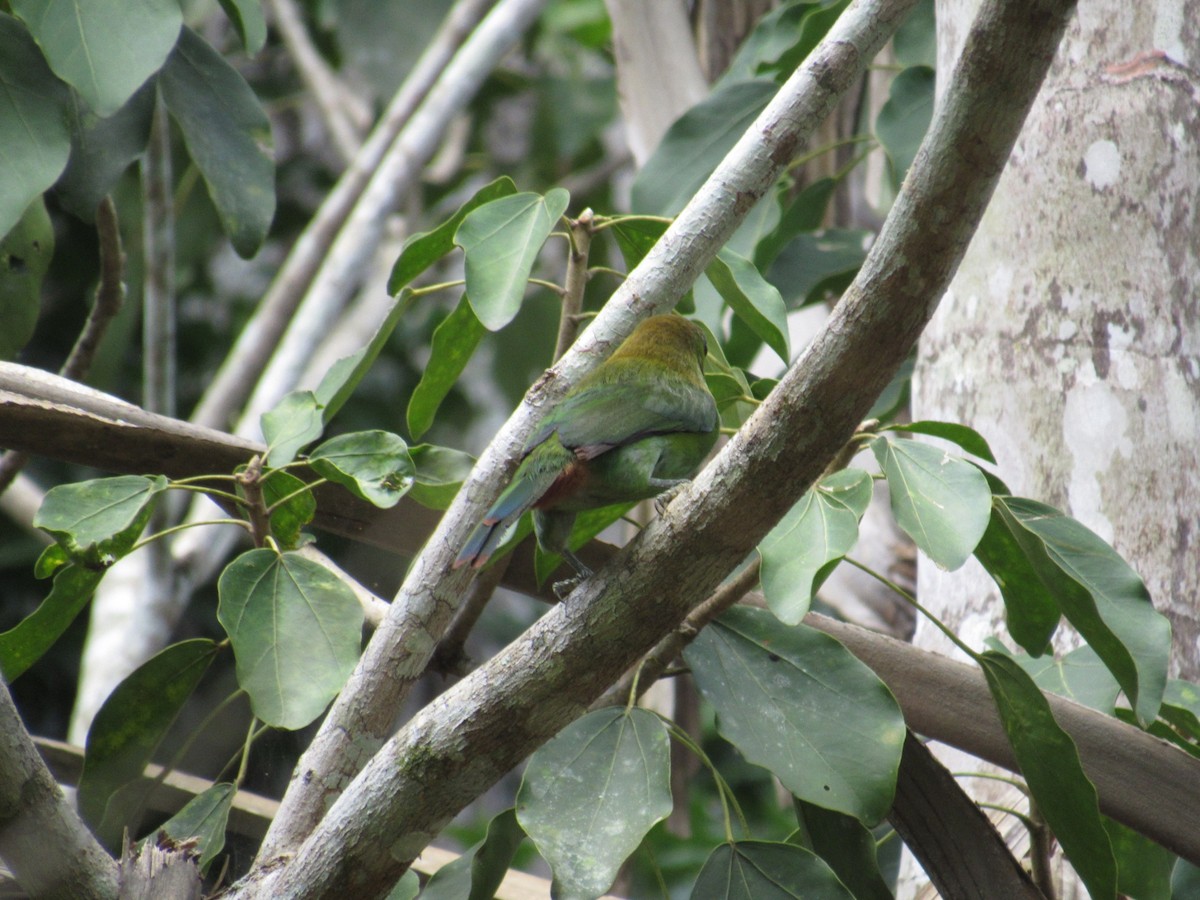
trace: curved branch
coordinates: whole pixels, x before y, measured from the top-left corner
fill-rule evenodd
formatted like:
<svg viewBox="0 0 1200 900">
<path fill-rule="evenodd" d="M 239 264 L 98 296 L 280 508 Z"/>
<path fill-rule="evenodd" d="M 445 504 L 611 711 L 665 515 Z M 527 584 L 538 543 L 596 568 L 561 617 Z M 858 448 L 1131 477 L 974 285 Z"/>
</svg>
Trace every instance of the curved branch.
<svg viewBox="0 0 1200 900">
<path fill-rule="evenodd" d="M 457 811 L 582 711 L 630 664 L 673 627 L 739 563 L 836 455 L 892 377 L 934 310 L 985 208 L 1074 7 L 1070 0 L 992 0 L 984 4 L 946 96 L 884 229 L 856 279 L 813 344 L 720 455 L 669 508 L 610 563 L 497 656 L 420 712 L 374 755 L 291 859 L 243 887 L 300 898 L 384 892 L 404 866 Z M 661 266 L 671 287 L 687 284 L 768 185 L 801 144 L 802 124 L 871 58 L 905 4 L 855 2 L 764 113 L 558 368 L 550 371 L 481 461 L 480 468 L 413 567 L 396 603 L 314 743 L 319 755 L 339 745 L 343 764 L 307 753 L 300 779 L 335 789 L 369 750 L 378 709 L 360 705 L 365 696 L 388 701 L 378 685 L 401 683 L 426 662 L 421 648 L 454 605 L 465 579 L 447 567 L 480 505 L 490 499 L 489 478 L 522 435 L 531 414 L 600 344 L 624 333 L 633 318 L 664 308 L 673 297 L 667 285 L 644 274 Z M 351 735 L 356 742 L 328 740 L 330 733 Z M 412 632 L 395 631 L 409 619 Z"/>
</svg>

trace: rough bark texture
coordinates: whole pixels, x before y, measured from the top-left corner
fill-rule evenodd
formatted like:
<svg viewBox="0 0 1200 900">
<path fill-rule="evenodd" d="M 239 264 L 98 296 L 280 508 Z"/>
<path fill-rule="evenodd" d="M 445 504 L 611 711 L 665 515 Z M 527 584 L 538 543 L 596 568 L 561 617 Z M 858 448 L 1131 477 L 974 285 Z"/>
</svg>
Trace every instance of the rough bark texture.
<svg viewBox="0 0 1200 900">
<path fill-rule="evenodd" d="M 822 334 L 719 456 L 629 547 L 505 650 L 434 701 L 377 751 L 288 862 L 252 875 L 232 896 L 285 895 L 292 898 L 383 895 L 403 867 L 460 808 L 573 718 L 737 565 L 836 454 L 904 358 L 945 289 L 986 204 L 1073 7 L 1072 2 L 990 2 L 955 80 L 955 86 L 871 255 Z M 841 21 L 821 53 L 826 79 L 835 71 L 834 58 L 869 55 Z M 769 106 L 766 116 L 781 115 L 775 135 L 793 133 L 791 116 Z M 872 5 L 857 2 L 842 17 L 864 14 Z M 796 141 L 785 139 L 779 156 L 795 151 Z M 780 93 L 790 105 L 790 83 Z"/>
<path fill-rule="evenodd" d="M 1200 184 L 1200 2 L 1192 0 L 1131 4 L 1108 0 L 1083 0 L 982 223 L 937 315 L 922 338 L 914 394 L 914 417 L 964 422 L 980 430 L 995 449 L 1001 475 L 1015 492 L 1061 507 L 1110 542 L 1143 575 L 1157 607 L 1173 620 L 1174 672 L 1193 679 L 1200 673 L 1200 567 L 1196 567 L 1200 481 L 1194 446 L 1200 429 L 1200 246 L 1197 242 Z M 1003 606 L 992 580 L 973 562 L 951 576 L 922 564 L 919 576 L 920 599 L 973 646 L 1003 629 Z M 940 72 L 948 71 L 977 3 L 972 0 L 943 0 L 938 7 Z M 952 653 L 944 637 L 921 625 L 917 645 Z M 1010 819 L 1000 826 L 1024 844 L 1023 828 Z M 980 785 L 995 801 L 993 782 Z"/>
</svg>

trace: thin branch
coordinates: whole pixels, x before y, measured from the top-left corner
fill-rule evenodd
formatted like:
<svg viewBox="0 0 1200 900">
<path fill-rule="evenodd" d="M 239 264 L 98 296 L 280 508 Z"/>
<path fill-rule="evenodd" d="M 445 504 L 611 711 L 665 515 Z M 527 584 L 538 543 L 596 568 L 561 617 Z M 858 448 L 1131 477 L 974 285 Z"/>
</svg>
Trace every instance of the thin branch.
<svg viewBox="0 0 1200 900">
<path fill-rule="evenodd" d="M 116 898 L 118 889 L 116 863 L 102 848 L 66 799 L 42 759 L 22 723 L 6 684 L 0 678 L 0 808 L 3 812 L 0 834 L 0 857 L 11 870 L 24 891 L 35 897 Z"/>
<path fill-rule="evenodd" d="M 570 222 L 570 243 L 556 346 L 554 352 L 554 360 L 561 358 L 575 340 L 578 330 L 588 276 L 588 263 L 594 215 L 590 209 L 586 209 L 575 219 Z"/>
<path fill-rule="evenodd" d="M 370 124 L 370 111 L 368 106 L 344 84 L 323 58 L 312 41 L 305 26 L 302 14 L 293 0 L 268 0 L 271 14 L 295 65 L 301 77 L 311 92 L 332 142 L 344 163 L 351 163 L 361 146 L 363 133 Z"/>
<path fill-rule="evenodd" d="M 251 320 L 247 323 L 191 417 L 194 423 L 210 427 L 224 427 L 245 402 L 344 222 L 399 134 L 440 77 L 453 56 L 496 0 L 458 0 L 355 158 L 295 244 Z"/>
<path fill-rule="evenodd" d="M 304 790 L 312 782 L 330 786 L 347 783 L 389 735 L 398 708 L 421 673 L 459 603 L 471 573 L 450 568 L 455 555 L 487 504 L 494 499 L 517 451 L 542 411 L 632 330 L 639 318 L 669 310 L 775 181 L 806 138 L 849 88 L 911 7 L 913 0 L 877 0 L 853 4 L 790 80 L 561 361 L 541 378 L 489 447 L 410 570 L 391 608 L 298 766 L 269 840 L 260 852 L 259 865 L 294 849 L 337 796 L 331 791 Z M 521 722 L 529 731 L 505 750 L 491 746 L 459 759 L 460 774 L 439 785 L 440 801 L 406 805 L 413 816 L 429 815 L 420 825 L 389 802 L 356 823 L 346 823 L 344 810 L 360 804 L 384 757 L 396 768 L 387 779 L 395 784 L 405 766 L 395 756 L 404 741 L 393 741 L 355 783 L 357 790 L 338 801 L 343 810 L 311 834 L 293 863 L 273 871 L 285 893 L 312 897 L 333 886 L 320 880 L 345 876 L 375 885 L 397 874 L 396 858 L 418 850 L 449 810 L 479 789 L 579 712 L 688 611 L 691 597 L 706 595 L 733 566 L 727 545 L 685 579 L 678 569 L 704 554 L 666 552 L 658 541 L 660 557 L 620 592 L 627 597 L 671 596 L 671 601 L 654 604 L 647 624 L 644 609 L 624 608 L 606 624 L 619 630 L 619 649 L 605 661 L 577 659 L 586 673 L 581 684 L 567 686 L 548 676 L 543 661 L 525 658 L 554 689 L 549 699 L 540 686 L 518 702 L 522 705 L 535 696 L 547 701 L 547 716 Z M 496 701 L 514 678 L 524 683 L 534 670 L 510 671 L 514 654 L 565 651 L 564 637 L 582 626 L 596 589 L 614 584 L 600 573 L 541 621 L 578 620 L 559 635 L 535 625 L 537 649 L 523 638 L 459 685 L 475 681 L 485 669 L 498 680 L 480 695 Z M 363 862 L 350 846 L 361 828 L 387 834 L 422 833 L 392 857 Z M 835 438 L 829 457 L 843 444 L 874 398 L 864 392 L 854 419 Z M 742 479 L 740 473 L 725 473 L 731 484 L 707 485 L 714 498 Z M 693 517 L 689 524 L 712 541 L 727 529 L 702 528 Z M 326 867 L 326 852 L 345 852 L 344 865 Z M 460 739 L 493 741 L 470 726 Z M 790 493 L 780 490 L 766 507 L 774 512 Z M 768 493 L 777 488 L 778 475 L 772 472 L 761 487 Z M 601 606 L 626 605 L 613 589 Z M 641 622 L 635 639 L 629 639 L 628 622 Z M 806 417 L 806 432 L 822 432 Z M 892 374 L 882 370 L 881 390 Z M 333 839 L 329 829 L 348 827 Z M 742 515 L 760 511 L 751 503 Z"/>
</svg>

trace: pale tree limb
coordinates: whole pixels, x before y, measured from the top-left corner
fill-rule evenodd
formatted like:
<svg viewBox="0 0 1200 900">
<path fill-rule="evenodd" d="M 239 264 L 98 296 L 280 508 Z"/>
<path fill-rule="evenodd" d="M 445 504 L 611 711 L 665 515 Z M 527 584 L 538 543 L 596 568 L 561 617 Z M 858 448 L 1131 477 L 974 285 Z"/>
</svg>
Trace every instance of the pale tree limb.
<svg viewBox="0 0 1200 900">
<path fill-rule="evenodd" d="M 838 453 L 900 365 L 935 308 L 985 208 L 1074 7 L 1071 0 L 995 0 L 985 3 L 943 103 L 877 242 L 823 331 L 716 459 L 617 557 L 499 654 L 421 711 L 373 756 L 295 853 L 268 874 L 258 867 L 235 896 L 285 895 L 294 898 L 383 895 L 415 855 L 460 809 L 571 720 L 736 567 Z M 696 207 L 715 206 L 706 224 L 723 241 L 721 208 L 749 209 L 774 178 L 773 168 L 743 158 L 788 161 L 801 141 L 796 132 L 814 93 L 831 101 L 873 55 L 907 6 L 855 2 L 738 145 L 715 175 L 720 201 L 703 190 L 675 224 L 679 227 Z M 369 740 L 343 712 L 363 692 L 362 672 L 384 655 L 395 671 L 417 658 L 377 646 L 407 614 L 416 578 L 431 601 L 449 587 L 461 589 L 461 573 L 447 574 L 447 565 L 471 522 L 455 520 L 455 513 L 490 499 L 476 481 L 469 484 L 434 535 L 321 732 L 343 728 L 360 741 Z M 536 399 L 612 328 L 659 300 L 630 296 L 640 284 L 637 270 L 625 284 L 630 293 L 605 309 L 572 352 L 531 392 Z M 672 249 L 677 270 L 690 277 L 705 253 L 676 248 L 669 232 L 655 249 Z M 302 764 L 300 778 L 310 790 L 337 790 L 336 766 L 311 773 Z M 502 432 L 501 449 L 522 431 L 524 407 Z M 741 178 L 750 178 L 746 193 L 727 188 Z M 492 445 L 479 466 L 487 474 Z"/>
<path fill-rule="evenodd" d="M 301 12 L 293 0 L 269 0 L 268 8 L 301 78 L 310 90 L 332 143 L 344 163 L 349 164 L 354 158 L 362 145 L 362 135 L 370 124 L 371 113 L 368 105 L 343 83 L 321 55 L 309 36 Z"/>
<path fill-rule="evenodd" d="M 331 802 L 388 736 L 399 707 L 428 664 L 429 657 L 456 610 L 471 575 L 466 569 L 450 570 L 454 557 L 488 504 L 494 500 L 522 442 L 547 407 L 557 401 L 574 382 L 626 336 L 641 317 L 669 310 L 730 236 L 754 204 L 769 189 L 815 127 L 835 105 L 912 6 L 912 0 L 877 0 L 853 4 L 755 123 L 570 350 L 535 386 L 486 450 L 418 558 L 414 561 L 389 613 L 367 647 L 356 668 L 297 767 L 278 816 L 260 852 L 260 862 L 293 850 L 323 815 Z"/>
<path fill-rule="evenodd" d="M 683 113 L 706 96 L 709 88 L 701 69 L 685 5 L 681 0 L 658 0 L 650 4 L 642 0 L 604 0 L 612 24 L 619 99 L 627 141 L 637 166 L 641 167 L 655 150 L 668 127 Z"/>
<path fill-rule="evenodd" d="M 343 223 L 399 134 L 430 91 L 452 58 L 495 0 L 458 0 L 355 158 L 291 250 L 275 279 L 190 418 L 198 425 L 215 428 L 225 427 L 245 402 Z"/>
<path fill-rule="evenodd" d="M 24 728 L 6 684 L 0 681 L 0 857 L 11 870 L 24 891 L 34 897 L 115 898 L 118 892 L 116 863 L 99 844 L 64 796 Z"/>
</svg>

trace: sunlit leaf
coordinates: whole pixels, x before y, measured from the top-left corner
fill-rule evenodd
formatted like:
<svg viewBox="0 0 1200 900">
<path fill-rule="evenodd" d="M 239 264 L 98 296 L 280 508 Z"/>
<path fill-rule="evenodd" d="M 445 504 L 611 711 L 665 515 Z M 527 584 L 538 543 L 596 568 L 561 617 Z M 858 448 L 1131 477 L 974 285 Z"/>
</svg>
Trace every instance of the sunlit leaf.
<svg viewBox="0 0 1200 900">
<path fill-rule="evenodd" d="M 395 505 L 413 484 L 415 469 L 406 444 L 399 436 L 388 432 L 374 430 L 341 435 L 324 442 L 313 450 L 310 456 L 310 465 L 322 476 L 347 488 L 361 498 L 381 508 L 389 508 Z"/>
<path fill-rule="evenodd" d="M 834 563 L 844 557 L 858 540 L 858 525 L 872 497 L 872 479 L 867 472 L 857 469 L 847 469 L 831 474 L 803 496 L 764 539 L 758 548 L 762 561 L 762 587 L 769 607 L 780 620 L 789 625 L 797 625 L 808 611 L 813 596 Z"/>
<path fill-rule="evenodd" d="M 546 239 L 557 225 L 569 202 L 568 192 L 556 187 L 543 196 L 532 193 L 521 193 L 494 200 L 472 210 L 455 231 L 454 241 L 465 250 L 467 296 L 478 319 L 488 330 L 496 331 L 507 325 L 519 310 L 532 269 Z"/>
<path fill-rule="evenodd" d="M 261 415 L 260 426 L 268 446 L 266 464 L 273 468 L 278 468 L 292 462 L 303 448 L 320 437 L 324 429 L 323 408 L 312 391 L 293 391 L 285 396 L 270 410 Z"/>
<path fill-rule="evenodd" d="M 898 524 L 937 565 L 950 570 L 957 569 L 971 556 L 987 528 L 991 510 L 991 490 L 979 469 L 962 459 L 930 445 L 910 440 L 897 440 L 881 437 L 871 441 L 871 447 L 887 479 L 892 509 Z"/>
<path fill-rule="evenodd" d="M 56 486 L 48 491 L 33 521 L 34 525 L 52 536 L 66 551 L 71 559 L 91 568 L 105 569 L 130 551 L 148 521 L 158 497 L 168 484 L 165 477 L 118 476 Z"/>
</svg>

